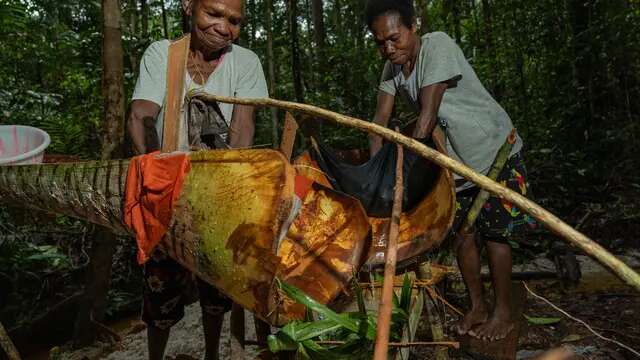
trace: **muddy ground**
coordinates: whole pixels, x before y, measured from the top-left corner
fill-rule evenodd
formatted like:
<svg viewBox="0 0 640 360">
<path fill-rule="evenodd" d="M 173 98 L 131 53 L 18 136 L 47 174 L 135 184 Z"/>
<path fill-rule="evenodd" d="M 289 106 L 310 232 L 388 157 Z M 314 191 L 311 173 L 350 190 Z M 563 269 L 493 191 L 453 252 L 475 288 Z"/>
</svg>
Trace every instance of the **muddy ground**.
<svg viewBox="0 0 640 360">
<path fill-rule="evenodd" d="M 576 288 L 565 289 L 558 280 L 540 280 L 527 282 L 531 289 L 575 317 L 583 320 L 602 335 L 623 343 L 636 349 L 640 349 L 640 296 L 588 257 L 578 256 L 584 276 Z M 557 323 L 542 325 L 531 324 L 523 316 L 520 320 L 521 328 L 518 349 L 518 359 L 533 359 L 546 350 L 563 345 L 568 346 L 576 353 L 575 359 L 635 359 L 632 353 L 599 338 L 582 325 L 562 315 L 541 300 L 528 295 L 524 313 L 534 318 L 561 318 Z M 106 343 L 75 351 L 66 351 L 64 346 L 59 349 L 58 359 L 126 359 L 141 360 L 146 359 L 146 332 L 143 324 L 134 318 L 121 321 L 114 325 L 122 336 L 122 340 L 116 343 Z M 182 359 L 203 359 L 203 344 L 199 305 L 195 303 L 187 308 L 185 318 L 173 328 L 167 351 L 168 358 L 185 355 Z M 553 263 L 545 258 L 540 258 L 526 264 L 516 266 L 513 271 L 553 271 Z M 228 314 L 221 341 L 221 359 L 229 358 L 230 343 Z M 640 268 L 640 252 L 630 251 L 621 259 L 636 268 Z M 451 301 L 464 308 L 464 293 L 459 289 L 449 289 Z M 417 349 L 412 351 L 412 359 L 432 358 L 433 352 L 429 349 Z M 468 359 L 483 359 L 483 357 L 462 351 L 452 352 L 453 358 Z M 246 317 L 247 339 L 256 339 L 251 316 Z M 259 349 L 249 346 L 246 359 L 254 359 Z M 446 318 L 448 327 L 455 323 L 456 317 L 450 314 Z M 46 359 L 46 353 L 26 359 Z"/>
</svg>

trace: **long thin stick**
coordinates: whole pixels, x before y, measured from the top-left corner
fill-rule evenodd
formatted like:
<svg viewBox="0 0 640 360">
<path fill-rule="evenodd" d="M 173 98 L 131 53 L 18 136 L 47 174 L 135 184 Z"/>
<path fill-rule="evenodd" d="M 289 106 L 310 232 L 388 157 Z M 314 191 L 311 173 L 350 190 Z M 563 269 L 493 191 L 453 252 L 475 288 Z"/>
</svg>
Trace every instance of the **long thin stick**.
<svg viewBox="0 0 640 360">
<path fill-rule="evenodd" d="M 405 342 L 407 343 L 401 342 L 397 343 L 395 342 L 389 343 L 388 346 L 394 348 L 416 347 L 431 346 L 443 346 L 452 347 L 458 350 L 460 346 L 459 342 L 447 341 L 434 341 L 432 342 Z M 343 341 L 318 341 L 317 344 L 322 345 L 342 345 L 346 343 Z"/>
<path fill-rule="evenodd" d="M 9 337 L 2 323 L 0 323 L 0 345 L 4 350 L 8 356 L 9 360 L 21 360 L 20 356 L 15 346 Z"/>
<path fill-rule="evenodd" d="M 537 294 L 530 289 L 525 282 L 522 282 L 526 290 L 532 295 L 542 301 L 567 317 L 581 324 L 586 327 L 589 331 L 599 338 L 608 342 L 613 343 L 629 351 L 640 358 L 640 353 L 632 348 L 616 340 L 606 337 L 595 331 L 592 327 L 582 320 L 575 317 L 571 315 L 554 304 L 545 298 Z"/>
<path fill-rule="evenodd" d="M 458 349 L 460 348 L 460 343 L 455 341 L 433 341 L 431 342 L 392 342 L 387 345 L 392 348 L 417 347 L 440 346 L 446 346 Z M 247 340 L 244 345 L 253 346 L 267 346 L 266 341 Z M 319 345 L 343 345 L 347 342 L 343 341 L 315 341 Z"/>
<path fill-rule="evenodd" d="M 420 142 L 373 123 L 364 121 L 310 105 L 289 102 L 266 98 L 258 99 L 245 99 L 208 95 L 197 95 L 206 100 L 245 105 L 262 106 L 272 106 L 292 111 L 296 111 L 310 115 L 330 120 L 334 122 L 373 133 L 387 140 L 404 146 L 415 153 L 430 160 L 441 167 L 448 169 L 475 183 L 498 198 L 509 200 L 521 210 L 529 214 L 549 229 L 569 242 L 575 245 L 610 269 L 626 283 L 640 291 L 640 275 L 601 246 L 573 228 L 545 209 L 523 196 L 491 180 L 485 176 L 435 150 L 428 147 Z"/>
<path fill-rule="evenodd" d="M 377 325 L 376 342 L 374 350 L 374 360 L 387 360 L 389 337 L 393 298 L 393 291 L 396 267 L 399 228 L 400 216 L 402 211 L 403 189 L 403 147 L 398 144 L 397 150 L 396 175 L 394 193 L 394 197 L 389 234 L 389 241 L 387 246 L 384 279 L 381 300 L 378 310 Z"/>
<path fill-rule="evenodd" d="M 516 140 L 516 131 L 513 129 L 504 143 L 499 150 L 496 156 L 493 164 L 487 175 L 487 177 L 495 182 L 503 169 L 509 157 Z M 486 202 L 490 198 L 490 193 L 483 189 L 477 195 L 470 208 L 463 224 L 460 229 L 459 233 L 463 236 L 471 231 L 480 212 Z"/>
</svg>

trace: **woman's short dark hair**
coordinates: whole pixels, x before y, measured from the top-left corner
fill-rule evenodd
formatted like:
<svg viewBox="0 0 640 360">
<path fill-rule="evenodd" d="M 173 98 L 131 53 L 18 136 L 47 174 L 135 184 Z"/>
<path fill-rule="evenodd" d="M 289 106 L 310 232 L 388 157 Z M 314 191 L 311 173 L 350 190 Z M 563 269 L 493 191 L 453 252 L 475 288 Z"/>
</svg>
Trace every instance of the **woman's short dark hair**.
<svg viewBox="0 0 640 360">
<path fill-rule="evenodd" d="M 402 22 L 406 27 L 410 28 L 413 26 L 415 18 L 415 11 L 413 3 L 413 0 L 368 0 L 365 12 L 365 20 L 370 30 L 374 21 L 381 16 L 392 13 L 396 13 L 399 15 Z"/>
</svg>

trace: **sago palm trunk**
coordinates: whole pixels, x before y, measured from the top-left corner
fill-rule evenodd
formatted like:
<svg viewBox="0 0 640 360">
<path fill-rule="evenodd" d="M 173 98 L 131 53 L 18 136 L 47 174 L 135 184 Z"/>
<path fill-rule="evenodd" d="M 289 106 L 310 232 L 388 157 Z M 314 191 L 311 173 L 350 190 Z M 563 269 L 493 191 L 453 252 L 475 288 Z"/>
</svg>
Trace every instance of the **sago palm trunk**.
<svg viewBox="0 0 640 360">
<path fill-rule="evenodd" d="M 180 198 L 177 202 L 171 226 L 159 246 L 171 257 L 206 281 L 212 284 L 239 304 L 273 325 L 282 325 L 291 319 L 304 317 L 304 309 L 282 299 L 274 284 L 276 276 L 295 284 L 319 301 L 328 303 L 347 287 L 351 277 L 365 259 L 369 226 L 364 210 L 355 199 L 319 186 L 312 186 L 302 202 L 294 207 L 294 169 L 279 152 L 268 150 L 231 150 L 190 153 L 191 169 L 187 175 Z M 63 214 L 105 226 L 120 234 L 131 234 L 123 222 L 123 208 L 129 162 L 125 160 L 82 163 L 0 167 L 0 201 L 7 204 Z"/>
</svg>

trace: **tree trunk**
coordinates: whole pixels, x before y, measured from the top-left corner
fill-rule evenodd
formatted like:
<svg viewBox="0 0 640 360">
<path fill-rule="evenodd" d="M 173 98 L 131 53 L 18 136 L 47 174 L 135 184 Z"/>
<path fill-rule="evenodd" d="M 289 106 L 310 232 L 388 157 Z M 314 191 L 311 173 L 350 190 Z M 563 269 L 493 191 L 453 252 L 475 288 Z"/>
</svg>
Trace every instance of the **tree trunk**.
<svg viewBox="0 0 640 360">
<path fill-rule="evenodd" d="M 502 96 L 502 92 L 499 83 L 499 75 L 496 61 L 497 57 L 493 40 L 493 26 L 490 0 L 482 0 L 482 11 L 484 24 L 485 40 L 485 50 L 490 60 L 491 74 L 491 86 L 492 94 L 497 101 L 499 102 Z"/>
<path fill-rule="evenodd" d="M 160 1 L 162 20 L 163 23 L 164 37 L 167 39 L 171 38 L 170 37 L 169 33 L 167 17 L 166 10 L 164 2 L 164 0 L 162 0 Z"/>
<path fill-rule="evenodd" d="M 593 91 L 592 74 L 593 76 L 592 52 L 590 47 L 591 35 L 589 31 L 593 7 L 593 0 L 571 0 L 569 6 L 572 16 L 573 37 L 574 67 L 574 78 L 576 83 L 578 107 L 575 114 L 571 119 L 572 125 L 567 127 L 570 132 L 569 137 L 573 144 L 579 145 L 584 143 L 585 139 L 584 134 L 589 128 L 593 114 Z"/>
<path fill-rule="evenodd" d="M 148 41 L 149 37 L 149 6 L 147 0 L 140 0 L 141 6 L 141 37 L 145 43 Z"/>
<path fill-rule="evenodd" d="M 102 160 L 121 155 L 122 142 L 124 133 L 124 86 L 123 53 L 120 24 L 121 20 L 119 0 L 102 0 L 103 26 L 103 40 L 102 45 L 103 75 L 102 84 L 103 92 L 105 137 L 103 143 Z M 79 307 L 74 332 L 74 346 L 85 346 L 93 342 L 97 334 L 95 324 L 103 320 L 106 307 L 106 299 L 110 284 L 112 261 L 117 241 L 115 234 L 105 227 L 98 227 L 94 233 L 95 240 L 92 244 L 90 262 L 84 291 L 84 295 Z"/>
<path fill-rule="evenodd" d="M 334 0 L 333 15 L 333 22 L 334 30 L 336 34 L 342 34 L 342 9 L 341 0 Z"/>
<path fill-rule="evenodd" d="M 325 40 L 326 36 L 324 23 L 323 10 L 323 0 L 312 0 L 312 11 L 314 34 L 314 41 L 318 49 L 323 50 L 325 46 Z M 322 57 L 318 59 L 322 64 L 323 58 Z M 319 52 L 322 53 L 322 51 Z"/>
<path fill-rule="evenodd" d="M 266 21 L 267 43 L 267 57 L 269 92 L 271 97 L 276 97 L 276 85 L 275 62 L 273 48 L 273 23 L 272 19 L 273 9 L 272 0 L 266 0 Z M 271 114 L 272 128 L 272 144 L 273 148 L 277 148 L 279 144 L 278 127 L 278 110 L 273 106 L 270 110 Z"/>
<path fill-rule="evenodd" d="M 182 30 L 183 34 L 186 34 L 190 32 L 190 26 L 191 28 L 190 22 L 190 18 L 182 9 L 181 12 L 181 18 Z"/>
<path fill-rule="evenodd" d="M 459 0 L 450 0 L 449 4 L 453 22 L 454 29 L 454 33 L 456 41 L 460 46 L 461 43 L 461 36 L 462 36 L 461 32 L 460 7 Z"/>
<path fill-rule="evenodd" d="M 420 0 L 417 2 L 418 6 L 417 13 L 420 18 L 420 31 L 419 29 L 420 34 L 424 34 L 428 32 L 430 27 L 428 6 L 429 7 L 430 0 Z"/>
<path fill-rule="evenodd" d="M 139 67 L 137 52 L 138 54 L 138 35 L 137 37 L 138 25 L 137 0 L 128 0 L 129 14 L 129 32 L 131 40 L 131 48 L 129 52 L 129 60 L 131 68 L 131 72 L 135 74 L 135 78 L 137 78 L 138 70 L 138 65 Z"/>
<path fill-rule="evenodd" d="M 299 49 L 298 40 L 297 7 L 297 0 L 288 0 L 289 20 L 289 26 L 291 46 L 292 69 L 295 97 L 298 102 L 303 103 L 304 101 L 304 91 L 302 83 L 301 67 Z"/>
<path fill-rule="evenodd" d="M 121 147 L 124 134 L 125 101 L 124 96 L 124 80 L 122 34 L 120 25 L 121 17 L 118 0 L 102 0 L 103 12 L 103 31 L 102 52 L 103 66 L 102 87 L 104 111 L 104 133 L 101 158 L 105 160 L 121 156 Z"/>
<path fill-rule="evenodd" d="M 247 3 L 245 11 L 245 16 L 247 17 L 248 33 L 248 39 L 247 43 L 250 48 L 253 48 L 256 38 L 256 4 L 255 0 L 247 0 Z"/>
</svg>

